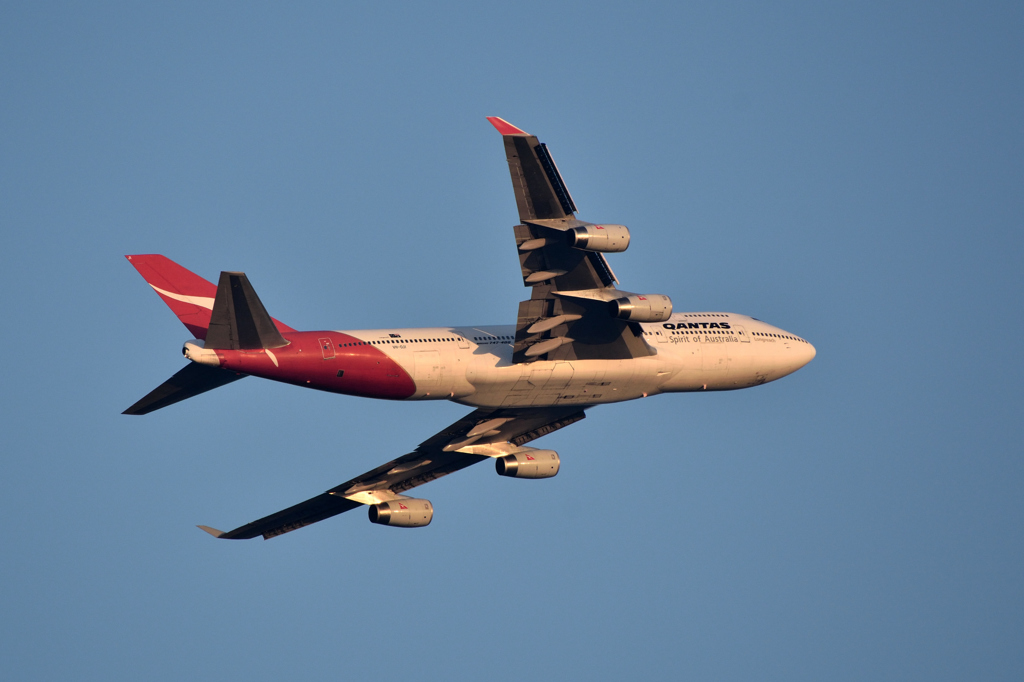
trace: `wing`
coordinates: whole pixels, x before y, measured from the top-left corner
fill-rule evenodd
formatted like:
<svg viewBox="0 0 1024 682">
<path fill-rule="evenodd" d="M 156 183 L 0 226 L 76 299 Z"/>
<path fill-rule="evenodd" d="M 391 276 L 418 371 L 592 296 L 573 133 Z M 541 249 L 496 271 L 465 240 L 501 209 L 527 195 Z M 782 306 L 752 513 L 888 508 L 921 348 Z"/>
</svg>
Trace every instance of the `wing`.
<svg viewBox="0 0 1024 682">
<path fill-rule="evenodd" d="M 514 228 L 524 284 L 533 288 L 530 299 L 519 304 L 513 361 L 519 363 L 539 360 L 626 359 L 654 355 L 639 325 L 615 318 L 609 313 L 608 302 L 629 293 L 615 290 L 615 276 L 602 253 L 571 247 L 567 239 L 569 230 L 593 225 L 576 219 L 576 206 L 547 147 L 533 136 L 497 117 L 487 118 L 502 135 L 521 223 Z"/>
<path fill-rule="evenodd" d="M 122 413 L 129 415 L 143 415 L 222 386 L 247 376 L 242 374 L 216 367 L 190 363 L 176 373 L 169 379 L 127 409 Z"/>
<path fill-rule="evenodd" d="M 583 419 L 585 415 L 581 406 L 564 407 L 476 410 L 420 444 L 413 452 L 386 463 L 304 502 L 227 532 L 223 532 L 206 526 L 198 526 L 215 537 L 226 539 L 249 539 L 261 535 L 266 539 L 306 526 L 366 504 L 372 504 L 394 498 L 401 493 L 497 455 L 509 452 L 535 439 Z"/>
</svg>

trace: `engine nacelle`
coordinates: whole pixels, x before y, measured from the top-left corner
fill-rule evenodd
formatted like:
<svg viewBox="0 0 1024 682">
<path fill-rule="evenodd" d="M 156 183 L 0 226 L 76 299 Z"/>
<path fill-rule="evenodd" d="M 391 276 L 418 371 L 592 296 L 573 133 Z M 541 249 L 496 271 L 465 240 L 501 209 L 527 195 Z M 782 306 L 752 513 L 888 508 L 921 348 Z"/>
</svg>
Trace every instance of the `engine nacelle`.
<svg viewBox="0 0 1024 682">
<path fill-rule="evenodd" d="M 404 498 L 369 506 L 368 515 L 371 522 L 378 524 L 399 527 L 420 527 L 428 525 L 432 519 L 433 510 L 430 502 L 424 499 Z"/>
<path fill-rule="evenodd" d="M 215 367 L 220 365 L 220 360 L 214 349 L 204 349 L 204 340 L 196 339 L 192 339 L 185 342 L 182 349 L 183 356 L 196 363 Z"/>
<path fill-rule="evenodd" d="M 628 228 L 623 225 L 607 224 L 605 225 L 590 225 L 574 228 L 566 232 L 567 242 L 570 247 L 588 251 L 603 252 L 623 252 L 629 247 L 630 235 Z"/>
<path fill-rule="evenodd" d="M 530 479 L 551 478 L 559 472 L 560 462 L 557 452 L 550 450 L 542 450 L 530 448 L 526 448 L 520 451 L 495 459 L 496 471 L 499 475 L 513 477 Z"/>
<path fill-rule="evenodd" d="M 672 301 L 667 295 L 647 294 L 645 295 L 632 295 L 614 300 L 609 303 L 610 313 L 614 317 L 635 322 L 663 322 L 669 319 L 672 313 Z"/>
</svg>

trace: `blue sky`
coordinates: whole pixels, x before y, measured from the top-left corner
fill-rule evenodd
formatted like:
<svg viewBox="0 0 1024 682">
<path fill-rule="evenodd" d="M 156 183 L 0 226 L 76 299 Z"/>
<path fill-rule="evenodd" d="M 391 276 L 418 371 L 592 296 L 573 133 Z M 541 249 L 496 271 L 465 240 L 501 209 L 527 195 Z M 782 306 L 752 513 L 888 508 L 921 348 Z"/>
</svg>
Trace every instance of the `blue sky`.
<svg viewBox="0 0 1024 682">
<path fill-rule="evenodd" d="M 0 393 L 0 510 L 6 522 L 0 555 L 0 658 L 11 679 L 199 679 L 402 676 L 420 679 L 1020 679 L 1024 672 L 1024 466 L 1021 419 L 1024 180 L 1024 11 L 1017 3 L 649 3 L 527 3 L 515 4 L 195 4 L 5 3 L 0 10 L 0 301 L 6 326 Z M 458 405 L 373 402 L 248 379 L 142 418 L 120 412 L 180 368 L 184 329 L 121 256 L 161 252 L 211 280 L 222 270 L 245 270 L 271 314 L 299 329 L 511 323 L 522 297 L 511 230 L 517 215 L 499 137 L 484 116 L 500 115 L 549 143 L 585 220 L 629 224 L 632 248 L 610 259 L 625 289 L 669 293 L 679 310 L 724 310 L 754 315 L 813 341 L 819 356 L 803 370 L 774 384 L 735 393 L 665 396 L 592 410 L 587 420 L 538 442 L 561 452 L 563 471 L 552 481 L 510 481 L 482 465 L 422 488 L 437 510 L 431 527 L 411 532 L 373 526 L 357 511 L 270 541 L 216 542 L 193 524 L 233 527 L 312 496 L 409 449 L 467 411 Z"/>
</svg>

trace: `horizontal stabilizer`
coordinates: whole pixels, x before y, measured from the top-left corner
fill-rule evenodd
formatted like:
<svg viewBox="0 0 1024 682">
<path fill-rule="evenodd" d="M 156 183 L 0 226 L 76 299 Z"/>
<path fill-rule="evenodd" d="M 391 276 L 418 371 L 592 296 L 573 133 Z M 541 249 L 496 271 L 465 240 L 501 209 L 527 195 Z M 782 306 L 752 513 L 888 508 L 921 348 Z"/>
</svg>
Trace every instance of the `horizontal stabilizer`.
<svg viewBox="0 0 1024 682">
<path fill-rule="evenodd" d="M 288 345 L 264 307 L 245 274 L 241 272 L 222 272 L 216 292 L 204 348 L 239 350 L 277 348 Z"/>
<path fill-rule="evenodd" d="M 143 415 L 227 384 L 245 377 L 246 375 L 211 366 L 190 363 L 140 400 L 122 413 L 132 415 Z"/>
</svg>

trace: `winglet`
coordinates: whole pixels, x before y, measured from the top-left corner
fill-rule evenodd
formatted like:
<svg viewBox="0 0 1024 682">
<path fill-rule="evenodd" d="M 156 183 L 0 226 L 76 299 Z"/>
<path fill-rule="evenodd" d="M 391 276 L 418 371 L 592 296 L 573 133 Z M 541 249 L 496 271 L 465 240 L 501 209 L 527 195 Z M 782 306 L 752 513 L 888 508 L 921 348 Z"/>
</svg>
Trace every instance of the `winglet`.
<svg viewBox="0 0 1024 682">
<path fill-rule="evenodd" d="M 204 525 L 197 525 L 198 528 L 202 530 L 216 538 L 222 538 L 225 534 L 224 532 Z"/>
<path fill-rule="evenodd" d="M 503 136 L 508 135 L 529 135 L 526 132 L 518 128 L 501 118 L 492 116 L 486 118 Z"/>
</svg>

